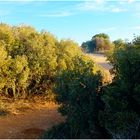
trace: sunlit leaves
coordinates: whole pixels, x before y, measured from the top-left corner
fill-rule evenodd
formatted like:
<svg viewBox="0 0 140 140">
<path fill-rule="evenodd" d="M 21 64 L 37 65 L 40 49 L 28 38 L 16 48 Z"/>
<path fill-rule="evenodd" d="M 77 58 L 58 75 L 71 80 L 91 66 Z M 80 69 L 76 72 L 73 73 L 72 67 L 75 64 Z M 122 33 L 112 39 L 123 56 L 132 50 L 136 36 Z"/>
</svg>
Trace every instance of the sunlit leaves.
<svg viewBox="0 0 140 140">
<path fill-rule="evenodd" d="M 21 94 L 25 92 L 29 93 L 38 92 L 42 87 L 44 92 L 48 92 L 47 91 L 48 83 L 51 85 L 54 81 L 55 77 L 60 71 L 72 68 L 72 58 L 82 54 L 80 47 L 74 42 L 70 40 L 62 40 L 59 42 L 55 36 L 50 33 L 46 31 L 37 32 L 33 27 L 25 25 L 13 26 L 13 27 L 6 24 L 0 24 L 0 89 L 4 92 L 10 94 Z"/>
</svg>

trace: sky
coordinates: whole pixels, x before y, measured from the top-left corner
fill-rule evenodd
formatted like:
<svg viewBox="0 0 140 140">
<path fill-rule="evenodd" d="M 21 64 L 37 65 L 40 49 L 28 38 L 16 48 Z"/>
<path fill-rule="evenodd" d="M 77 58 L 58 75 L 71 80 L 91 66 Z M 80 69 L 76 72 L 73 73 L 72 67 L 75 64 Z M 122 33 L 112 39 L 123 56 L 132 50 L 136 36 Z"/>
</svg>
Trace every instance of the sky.
<svg viewBox="0 0 140 140">
<path fill-rule="evenodd" d="M 75 1 L 69 0 L 58 1 L 50 0 L 23 0 L 25 1 L 17 0 L 8 0 L 2 1 L 0 0 L 0 22 L 6 23 L 12 25 L 18 25 L 22 24 L 29 25 L 33 26 L 37 31 L 41 31 L 43 29 L 50 32 L 55 35 L 59 39 L 70 39 L 74 40 L 80 44 L 85 41 L 89 40 L 96 34 L 101 33 L 105 33 L 109 35 L 112 41 L 120 38 L 129 40 L 133 39 L 134 35 L 140 35 L 140 0 L 82 0 L 84 1 L 79 0 Z"/>
</svg>

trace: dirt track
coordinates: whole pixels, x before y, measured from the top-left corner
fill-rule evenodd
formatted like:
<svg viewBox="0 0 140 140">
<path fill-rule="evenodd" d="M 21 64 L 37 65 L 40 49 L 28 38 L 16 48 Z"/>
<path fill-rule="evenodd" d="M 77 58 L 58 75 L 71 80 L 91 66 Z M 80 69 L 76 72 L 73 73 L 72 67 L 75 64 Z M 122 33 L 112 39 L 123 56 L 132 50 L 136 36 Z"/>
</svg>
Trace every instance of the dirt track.
<svg viewBox="0 0 140 140">
<path fill-rule="evenodd" d="M 108 63 L 107 58 L 102 54 L 89 54 L 90 57 L 93 58 L 94 61 L 101 66 L 107 70 L 110 70 L 112 67 L 111 63 L 110 65 L 109 62 Z"/>
<path fill-rule="evenodd" d="M 0 117 L 0 139 L 19 139 L 17 138 L 24 139 L 30 139 L 34 138 L 35 139 L 40 138 L 40 137 L 44 131 L 45 132 L 48 129 L 57 124 L 63 121 L 64 119 L 57 111 L 57 107 L 53 107 L 51 108 L 44 108 L 36 110 L 29 110 L 24 113 L 25 114 L 13 115 L 9 115 L 5 117 Z"/>
</svg>

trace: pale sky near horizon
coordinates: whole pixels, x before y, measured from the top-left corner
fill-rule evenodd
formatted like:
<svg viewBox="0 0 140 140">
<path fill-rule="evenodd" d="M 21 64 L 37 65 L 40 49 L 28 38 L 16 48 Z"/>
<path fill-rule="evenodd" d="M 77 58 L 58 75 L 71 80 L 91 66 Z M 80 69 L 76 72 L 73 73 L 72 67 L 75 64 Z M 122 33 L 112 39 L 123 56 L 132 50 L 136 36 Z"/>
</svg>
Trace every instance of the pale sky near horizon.
<svg viewBox="0 0 140 140">
<path fill-rule="evenodd" d="M 115 40 L 120 38 L 127 39 L 131 40 L 135 34 L 140 36 L 140 0 L 82 0 L 84 1 L 79 0 L 75 1 L 69 0 L 58 1 L 50 0 L 26 0 L 22 1 L 18 0 L 8 0 L 2 1 L 0 0 L 0 21 L 12 25 L 26 24 L 35 27 L 39 32 L 42 28 L 50 32 L 55 35 L 59 39 L 66 39 L 68 38 L 74 40 L 80 44 L 85 41 L 90 40 L 92 36 L 98 33 L 106 33 L 110 36 L 111 40 Z"/>
</svg>

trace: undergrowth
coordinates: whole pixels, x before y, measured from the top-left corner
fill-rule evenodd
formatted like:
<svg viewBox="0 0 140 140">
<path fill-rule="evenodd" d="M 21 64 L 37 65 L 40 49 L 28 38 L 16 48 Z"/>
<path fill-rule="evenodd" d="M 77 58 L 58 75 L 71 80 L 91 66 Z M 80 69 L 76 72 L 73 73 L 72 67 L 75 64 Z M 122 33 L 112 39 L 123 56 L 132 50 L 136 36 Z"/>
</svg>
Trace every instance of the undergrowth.
<svg viewBox="0 0 140 140">
<path fill-rule="evenodd" d="M 16 99 L 8 97 L 1 95 L 0 98 L 0 116 L 4 116 L 9 114 L 13 114 L 15 115 L 26 112 L 28 110 L 35 109 L 39 109 L 44 107 L 49 108 L 53 108 L 57 106 L 53 98 L 55 97 L 48 97 L 44 95 L 39 95 L 33 96 L 29 98 L 18 98 Z"/>
</svg>

